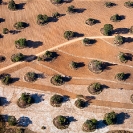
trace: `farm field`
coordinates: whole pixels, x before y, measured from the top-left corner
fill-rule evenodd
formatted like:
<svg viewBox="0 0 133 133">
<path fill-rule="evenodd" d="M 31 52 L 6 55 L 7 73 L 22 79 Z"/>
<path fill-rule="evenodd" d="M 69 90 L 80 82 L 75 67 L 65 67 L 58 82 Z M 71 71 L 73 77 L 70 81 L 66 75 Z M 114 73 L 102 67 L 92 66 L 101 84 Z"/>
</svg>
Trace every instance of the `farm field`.
<svg viewBox="0 0 133 133">
<path fill-rule="evenodd" d="M 130 8 L 127 8 L 124 4 L 128 0 L 111 0 L 112 4 L 109 8 L 104 4 L 108 1 L 102 0 L 62 0 L 62 4 L 54 4 L 49 0 L 14 0 L 16 6 L 15 10 L 9 8 L 10 0 L 0 0 L 0 81 L 0 133 L 6 133 L 5 130 L 22 129 L 22 133 L 30 132 L 41 133 L 83 133 L 84 130 L 91 131 L 95 133 L 106 133 L 113 130 L 124 130 L 133 133 L 133 128 L 132 124 L 133 120 L 133 60 L 133 30 L 133 19 L 132 14 L 133 8 L 133 2 Z M 54 103 L 52 106 L 51 97 L 57 94 L 63 98 L 62 103 Z M 59 128 L 61 122 L 57 122 L 56 116 L 66 116 L 66 125 Z M 120 15 L 119 22 L 113 22 L 110 17 L 116 14 Z M 106 33 L 106 29 L 102 28 L 107 24 L 112 25 L 113 29 Z M 26 38 L 26 44 L 22 47 L 17 40 Z M 85 123 L 87 119 L 90 123 L 95 125 L 88 130 L 89 126 L 85 128 Z M 14 24 L 18 22 L 24 22 L 24 26 L 16 28 Z M 93 25 L 86 23 L 87 18 L 94 19 Z M 115 118 L 106 118 L 108 113 L 115 113 Z M 81 103 L 76 104 L 76 100 L 84 100 L 84 107 L 82 107 Z M 15 54 L 22 53 L 22 59 L 15 58 Z M 65 31 L 73 32 L 73 36 L 69 35 L 70 33 L 65 36 Z M 53 16 L 53 13 L 59 12 L 59 17 Z M 15 118 L 15 125 L 12 121 L 11 116 Z M 72 12 L 68 11 L 69 7 L 74 9 Z M 85 43 L 84 38 L 91 42 Z M 4 28 L 7 28 L 7 35 L 4 31 Z M 44 15 L 47 20 L 43 23 Z M 4 126 L 2 127 L 2 122 L 4 122 Z M 96 121 L 96 125 L 92 122 Z M 1 59 L 3 55 L 4 60 Z M 53 100 L 59 100 L 58 98 Z M 75 7 L 70 7 L 72 5 Z"/>
</svg>

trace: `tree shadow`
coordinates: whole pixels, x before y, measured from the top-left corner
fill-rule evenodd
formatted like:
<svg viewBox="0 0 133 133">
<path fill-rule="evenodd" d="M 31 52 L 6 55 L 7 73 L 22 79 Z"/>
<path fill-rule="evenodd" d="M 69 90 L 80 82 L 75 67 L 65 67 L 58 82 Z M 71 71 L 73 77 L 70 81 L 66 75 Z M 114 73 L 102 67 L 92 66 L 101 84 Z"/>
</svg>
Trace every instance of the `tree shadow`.
<svg viewBox="0 0 133 133">
<path fill-rule="evenodd" d="M 5 22 L 5 19 L 1 18 L 0 19 L 0 23 Z"/>
<path fill-rule="evenodd" d="M 0 97 L 0 106 L 7 106 L 11 103 L 8 101 L 7 102 L 7 98 L 3 97 Z"/>
<path fill-rule="evenodd" d="M 92 102 L 90 101 L 96 99 L 95 96 L 85 96 L 85 100 L 90 103 Z"/>
<path fill-rule="evenodd" d="M 74 32 L 74 37 L 83 37 L 85 35 L 82 33 Z"/>
<path fill-rule="evenodd" d="M 35 55 L 27 55 L 29 56 L 26 55 L 25 54 L 24 59 L 26 62 L 31 62 L 37 59 L 37 56 Z"/>
<path fill-rule="evenodd" d="M 77 64 L 77 68 L 84 67 L 85 66 L 84 62 L 78 62 Z"/>
<path fill-rule="evenodd" d="M 0 6 L 3 2 L 3 0 L 0 0 Z"/>
<path fill-rule="evenodd" d="M 25 22 L 23 22 L 24 26 L 24 28 L 26 28 L 30 26 L 30 24 Z"/>
<path fill-rule="evenodd" d="M 37 73 L 37 78 L 43 79 L 44 77 L 45 79 L 44 73 Z"/>
<path fill-rule="evenodd" d="M 49 22 L 56 22 L 60 19 L 53 17 L 49 17 L 48 23 Z"/>
<path fill-rule="evenodd" d="M 132 59 L 133 55 L 129 53 L 125 53 L 126 55 L 126 60 L 132 61 Z"/>
<path fill-rule="evenodd" d="M 131 118 L 129 117 L 131 116 L 127 113 L 122 112 L 118 114 L 117 113 L 116 119 L 117 117 L 117 122 L 115 123 L 119 124 L 123 124 L 125 119 Z"/>
<path fill-rule="evenodd" d="M 21 117 L 20 117 L 17 122 L 17 126 L 27 127 L 29 124 L 32 124 L 32 121 L 27 117 L 23 117 L 25 116 Z"/>
<path fill-rule="evenodd" d="M 65 76 L 64 78 L 63 76 L 63 80 L 64 82 L 68 82 L 73 78 L 69 76 Z"/>
<path fill-rule="evenodd" d="M 107 125 L 102 121 L 104 120 L 99 120 L 97 123 L 97 129 L 101 129 L 106 127 Z"/>
<path fill-rule="evenodd" d="M 129 78 L 131 74 L 130 73 L 126 73 L 124 76 L 124 80 L 128 79 Z"/>
<path fill-rule="evenodd" d="M 0 121 L 3 122 L 8 122 L 8 115 L 0 115 Z"/>
<path fill-rule="evenodd" d="M 43 45 L 43 42 L 39 41 L 35 41 L 27 40 L 26 43 L 27 43 L 27 47 L 32 48 L 38 48 L 38 47 Z"/>
<path fill-rule="evenodd" d="M 83 8 L 76 8 L 75 7 L 74 12 L 78 13 L 82 13 L 87 9 Z"/>
<path fill-rule="evenodd" d="M 95 19 L 94 19 L 94 24 L 102 23 L 100 22 L 102 21 Z"/>
<path fill-rule="evenodd" d="M 62 17 L 66 15 L 67 14 L 60 14 L 59 17 Z"/>
<path fill-rule="evenodd" d="M 0 36 L 0 38 L 3 38 L 4 37 L 1 33 Z"/>
<path fill-rule="evenodd" d="M 8 31 L 12 34 L 17 34 L 21 32 L 22 31 L 14 30 L 13 30 Z"/>
<path fill-rule="evenodd" d="M 67 117 L 70 123 L 72 122 L 76 122 L 77 120 L 72 116 L 68 117 L 70 116 Z"/>
<path fill-rule="evenodd" d="M 102 67 L 104 71 L 106 70 L 110 70 L 113 69 L 109 66 L 114 66 L 118 64 L 107 63 L 109 62 L 104 62 L 103 65 L 103 67 Z"/>
<path fill-rule="evenodd" d="M 11 83 L 15 83 L 15 82 L 19 81 L 20 78 L 16 77 L 18 78 L 12 78 L 12 79 Z"/>
<path fill-rule="evenodd" d="M 112 34 L 125 34 L 129 33 L 129 28 L 118 28 L 114 29 Z"/>
<path fill-rule="evenodd" d="M 74 0 L 61 0 L 65 3 L 70 3 Z"/>
<path fill-rule="evenodd" d="M 58 56 L 61 56 L 56 52 L 50 52 L 52 53 L 52 57 L 48 58 L 50 57 L 44 59 L 44 61 L 50 62 L 51 61 L 54 59 L 58 58 Z"/>
<path fill-rule="evenodd" d="M 24 9 L 24 7 L 26 3 L 18 3 L 20 4 L 16 4 L 18 10 L 20 10 Z"/>
<path fill-rule="evenodd" d="M 39 103 L 45 100 L 43 98 L 44 94 L 40 94 L 36 93 L 34 94 L 32 94 L 31 97 L 33 101 L 33 103 Z"/>
<path fill-rule="evenodd" d="M 0 79 L 4 78 L 6 76 L 11 76 L 11 75 L 6 73 L 2 73 L 1 75 L 0 73 Z"/>
<path fill-rule="evenodd" d="M 111 87 L 108 86 L 103 84 L 102 86 L 101 84 L 102 88 L 103 89 L 107 89 Z"/>
<path fill-rule="evenodd" d="M 130 43 L 133 42 L 133 38 L 129 37 L 125 38 L 124 36 L 124 42 Z"/>
<path fill-rule="evenodd" d="M 66 95 L 63 95 L 63 103 L 64 103 L 71 100 L 69 99 L 70 97 Z"/>
<path fill-rule="evenodd" d="M 124 15 L 120 15 L 120 21 L 125 19 L 125 16 Z"/>
</svg>

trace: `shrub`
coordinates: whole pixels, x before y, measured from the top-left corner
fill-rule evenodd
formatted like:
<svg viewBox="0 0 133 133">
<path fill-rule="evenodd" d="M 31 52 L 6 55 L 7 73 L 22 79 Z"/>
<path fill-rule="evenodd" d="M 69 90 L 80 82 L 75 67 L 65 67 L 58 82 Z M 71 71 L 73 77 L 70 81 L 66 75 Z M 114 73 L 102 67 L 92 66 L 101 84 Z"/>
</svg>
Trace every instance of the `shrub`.
<svg viewBox="0 0 133 133">
<path fill-rule="evenodd" d="M 17 120 L 16 120 L 15 116 L 8 116 L 8 122 L 10 126 L 15 126 L 17 124 Z"/>
<path fill-rule="evenodd" d="M 37 17 L 37 24 L 42 25 L 46 24 L 47 22 L 48 24 L 48 19 L 49 19 L 47 15 L 45 15 L 39 14 Z"/>
<path fill-rule="evenodd" d="M 16 48 L 25 48 L 26 46 L 26 39 L 25 38 L 21 38 L 21 39 L 15 41 L 16 46 L 15 44 Z"/>
<path fill-rule="evenodd" d="M 117 22 L 120 21 L 121 18 L 122 17 L 117 14 L 116 14 L 112 16 L 111 16 L 110 20 L 113 22 Z"/>
<path fill-rule="evenodd" d="M 21 29 L 25 28 L 25 23 L 23 22 L 18 22 L 14 24 L 14 26 L 15 28 L 20 30 Z"/>
<path fill-rule="evenodd" d="M 128 1 L 124 3 L 124 7 L 125 6 L 128 8 L 133 8 L 133 2 L 129 1 Z"/>
<path fill-rule="evenodd" d="M 8 9 L 12 10 L 16 10 L 17 8 L 14 0 L 10 0 L 8 5 Z"/>
<path fill-rule="evenodd" d="M 91 26 L 95 24 L 95 19 L 91 18 L 87 19 L 85 22 L 86 24 Z"/>
<path fill-rule="evenodd" d="M 50 100 L 51 105 L 55 107 L 60 107 L 63 101 L 63 97 L 60 95 L 55 94 L 55 95 L 52 96 Z"/>
<path fill-rule="evenodd" d="M 120 61 L 123 63 L 126 63 L 128 60 L 126 54 L 122 52 L 120 52 L 118 56 Z"/>
<path fill-rule="evenodd" d="M 56 12 L 52 14 L 52 17 L 56 18 L 60 17 L 60 13 Z"/>
<path fill-rule="evenodd" d="M 114 44 L 120 45 L 124 43 L 124 38 L 122 36 L 118 35 L 116 37 L 115 35 Z"/>
<path fill-rule="evenodd" d="M 4 75 L 1 80 L 1 82 L 5 85 L 9 85 L 12 81 L 11 76 L 9 75 Z"/>
<path fill-rule="evenodd" d="M 103 28 L 101 30 L 102 34 L 105 35 L 109 36 L 112 32 L 113 30 L 113 25 L 109 24 L 105 24 Z"/>
<path fill-rule="evenodd" d="M 91 132 L 96 130 L 97 120 L 95 119 L 91 119 L 89 120 L 85 120 L 87 121 L 83 124 L 82 129 L 83 131 L 87 132 Z"/>
<path fill-rule="evenodd" d="M 16 53 L 18 54 L 13 54 L 11 57 L 11 61 L 14 62 L 23 61 L 24 57 L 25 56 L 21 53 Z"/>
<path fill-rule="evenodd" d="M 111 2 L 105 2 L 105 6 L 109 8 L 113 6 L 113 3 Z"/>
<path fill-rule="evenodd" d="M 65 31 L 64 34 L 64 38 L 68 40 L 74 37 L 74 32 L 70 31 Z"/>
<path fill-rule="evenodd" d="M 25 81 L 30 82 L 34 82 L 37 78 L 37 77 L 36 73 L 32 72 L 27 72 L 24 77 Z"/>
<path fill-rule="evenodd" d="M 67 10 L 68 13 L 74 13 L 75 9 L 73 8 L 76 8 L 72 5 L 68 7 Z"/>
<path fill-rule="evenodd" d="M 10 31 L 6 28 L 3 28 L 3 34 L 8 34 L 9 32 Z"/>
<path fill-rule="evenodd" d="M 122 73 L 117 73 L 115 77 L 116 78 L 121 81 L 121 80 L 125 80 L 125 75 L 122 71 Z"/>
<path fill-rule="evenodd" d="M 116 114 L 113 110 L 113 112 L 107 113 L 104 115 L 104 123 L 108 125 L 112 125 L 116 123 Z"/>
</svg>

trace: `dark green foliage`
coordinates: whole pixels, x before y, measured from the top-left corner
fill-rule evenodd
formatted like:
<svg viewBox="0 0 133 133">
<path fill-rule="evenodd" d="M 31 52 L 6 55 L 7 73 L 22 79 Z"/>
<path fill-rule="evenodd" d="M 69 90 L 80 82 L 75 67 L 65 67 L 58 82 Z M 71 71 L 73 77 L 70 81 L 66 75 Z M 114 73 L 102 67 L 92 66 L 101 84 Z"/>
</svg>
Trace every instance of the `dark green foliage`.
<svg viewBox="0 0 133 133">
<path fill-rule="evenodd" d="M 21 38 L 21 39 L 15 41 L 15 42 L 17 48 L 22 48 L 26 47 L 26 39 L 25 38 Z"/>
<path fill-rule="evenodd" d="M 99 83 L 93 83 L 93 85 L 92 85 L 94 90 L 96 91 L 96 92 L 101 90 L 101 84 Z"/>
<path fill-rule="evenodd" d="M 58 123 L 59 121 L 60 125 L 65 125 L 68 121 L 66 117 L 65 116 L 61 116 L 61 114 L 58 118 Z"/>
<path fill-rule="evenodd" d="M 120 21 L 121 17 L 117 14 L 116 14 L 112 16 L 111 16 L 110 20 L 114 22 L 116 22 Z"/>
<path fill-rule="evenodd" d="M 73 61 L 70 63 L 70 64 L 72 68 L 77 69 L 78 67 L 78 63 Z"/>
<path fill-rule="evenodd" d="M 61 75 L 55 75 L 54 77 L 54 81 L 60 84 L 61 83 L 63 83 L 63 79 Z"/>
<path fill-rule="evenodd" d="M 95 19 L 91 18 L 90 18 L 86 20 L 85 23 L 91 26 L 95 24 Z"/>
<path fill-rule="evenodd" d="M 102 29 L 103 31 L 102 32 L 103 34 L 108 36 L 109 35 L 111 34 L 113 30 L 113 26 L 110 24 L 105 24 L 103 28 Z"/>
<path fill-rule="evenodd" d="M 95 131 L 96 130 L 97 120 L 95 119 L 91 119 L 89 120 L 85 120 L 87 121 L 83 124 L 82 129 L 83 131 L 88 132 Z"/>
<path fill-rule="evenodd" d="M 122 81 L 120 80 L 125 80 L 125 75 L 122 71 L 122 73 L 115 74 L 117 75 L 115 76 L 118 80 Z"/>
<path fill-rule="evenodd" d="M 116 123 L 116 114 L 113 110 L 113 112 L 107 113 L 104 115 L 104 122 L 108 125 L 112 125 Z"/>
<path fill-rule="evenodd" d="M 22 93 L 20 99 L 24 101 L 25 103 L 30 104 L 32 103 L 32 99 L 30 95 L 26 93 Z"/>
<path fill-rule="evenodd" d="M 3 28 L 3 34 L 8 34 L 9 32 L 10 31 L 6 28 Z"/>
<path fill-rule="evenodd" d="M 59 4 L 63 1 L 61 0 L 52 0 L 50 1 L 54 4 Z"/>
<path fill-rule="evenodd" d="M 16 5 L 14 1 L 15 0 L 10 0 L 8 5 L 8 9 L 12 10 L 16 10 L 17 8 L 16 9 Z"/>
<path fill-rule="evenodd" d="M 14 24 L 14 27 L 17 29 L 23 29 L 25 27 L 25 23 L 23 22 L 18 22 Z"/>
<path fill-rule="evenodd" d="M 126 63 L 128 60 L 126 54 L 122 52 L 120 52 L 118 56 L 120 61 L 123 63 Z"/>
<path fill-rule="evenodd" d="M 12 80 L 10 75 L 6 75 L 2 77 L 1 82 L 5 85 L 9 85 L 10 84 Z"/>
<path fill-rule="evenodd" d="M 115 35 L 114 44 L 120 45 L 124 43 L 124 38 L 122 36 L 118 35 L 116 37 Z"/>
<path fill-rule="evenodd" d="M 50 51 L 46 51 L 44 55 L 45 56 L 48 58 L 52 58 L 53 56 L 52 52 Z"/>
<path fill-rule="evenodd" d="M 124 3 L 124 7 L 125 6 L 128 8 L 133 8 L 133 2 L 129 1 L 128 1 Z"/>
<path fill-rule="evenodd" d="M 74 32 L 70 31 L 65 31 L 64 34 L 64 38 L 68 40 L 74 37 Z"/>
<path fill-rule="evenodd" d="M 76 8 L 72 5 L 67 8 L 67 12 L 72 13 L 74 13 L 75 9 L 73 8 Z"/>
<path fill-rule="evenodd" d="M 16 54 L 12 55 L 11 60 L 12 62 L 16 62 L 21 61 L 24 59 L 24 55 L 21 53 Z"/>
<path fill-rule="evenodd" d="M 83 108 L 85 107 L 86 103 L 83 99 L 79 99 L 79 97 L 75 102 L 75 106 L 82 109 Z"/>
<path fill-rule="evenodd" d="M 60 95 L 55 94 L 55 95 L 52 96 L 50 100 L 51 105 L 53 106 L 60 105 L 63 101 L 63 97 Z"/>
<path fill-rule="evenodd" d="M 113 3 L 111 2 L 105 2 L 105 6 L 109 8 L 113 6 Z"/>
<path fill-rule="evenodd" d="M 25 75 L 25 80 L 29 82 L 31 82 L 35 81 L 37 77 L 36 74 L 37 73 L 31 72 L 27 72 Z"/>
<path fill-rule="evenodd" d="M 60 17 L 60 13 L 56 12 L 52 14 L 52 17 L 56 18 Z"/>
<path fill-rule="evenodd" d="M 47 17 L 49 16 L 45 15 L 39 14 L 37 17 L 37 22 L 39 25 L 43 25 L 47 23 L 49 18 Z"/>
<path fill-rule="evenodd" d="M 9 125 L 14 126 L 17 124 L 17 120 L 16 120 L 15 116 L 8 116 L 8 121 Z"/>
</svg>

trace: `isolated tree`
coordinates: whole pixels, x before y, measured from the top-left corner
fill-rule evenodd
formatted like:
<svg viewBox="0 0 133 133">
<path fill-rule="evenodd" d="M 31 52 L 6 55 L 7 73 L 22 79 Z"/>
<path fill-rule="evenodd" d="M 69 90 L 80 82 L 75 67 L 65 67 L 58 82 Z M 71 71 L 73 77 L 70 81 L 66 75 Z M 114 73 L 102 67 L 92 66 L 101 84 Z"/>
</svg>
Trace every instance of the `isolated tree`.
<svg viewBox="0 0 133 133">
<path fill-rule="evenodd" d="M 110 20 L 113 22 L 117 22 L 121 20 L 121 16 L 117 14 L 116 14 L 112 16 L 111 15 Z"/>
<path fill-rule="evenodd" d="M 16 10 L 17 9 L 16 4 L 14 0 L 10 0 L 8 5 L 8 9 L 12 10 Z"/>
<path fill-rule="evenodd" d="M 68 13 L 74 13 L 75 11 L 75 7 L 72 5 L 68 7 L 67 10 Z"/>
<path fill-rule="evenodd" d="M 104 120 L 105 124 L 110 125 L 112 125 L 116 123 L 116 114 L 113 110 L 113 112 L 107 113 L 104 115 Z"/>
<path fill-rule="evenodd" d="M 61 0 L 52 0 L 50 1 L 54 4 L 59 4 L 63 1 Z"/>
<path fill-rule="evenodd" d="M 37 78 L 37 74 L 34 72 L 27 72 L 24 77 L 25 81 L 30 82 L 34 82 Z"/>
<path fill-rule="evenodd" d="M 17 120 L 16 120 L 15 116 L 8 116 L 8 122 L 10 126 L 15 126 L 17 124 Z"/>
<path fill-rule="evenodd" d="M 24 38 L 20 38 L 20 39 L 15 41 L 15 44 L 16 48 L 21 49 L 21 48 L 25 48 L 26 46 L 26 39 Z"/>
<path fill-rule="evenodd" d="M 113 3 L 111 2 L 105 2 L 105 6 L 109 8 L 113 6 Z"/>
<path fill-rule="evenodd" d="M 102 27 L 101 31 L 103 35 L 107 35 L 107 36 L 111 34 L 113 30 L 113 25 L 109 24 L 105 24 L 103 28 Z"/>
<path fill-rule="evenodd" d="M 68 40 L 74 37 L 74 32 L 72 31 L 65 31 L 64 34 L 64 38 Z"/>
<path fill-rule="evenodd" d="M 54 75 L 51 79 L 51 83 L 54 85 L 60 86 L 60 85 L 64 84 L 64 81 L 62 76 L 57 74 L 58 75 Z"/>
<path fill-rule="evenodd" d="M 126 79 L 125 74 L 124 72 L 120 72 L 122 73 L 117 73 L 115 76 L 116 79 L 120 81 L 122 81 Z"/>
<path fill-rule="evenodd" d="M 14 26 L 15 28 L 20 30 L 21 29 L 25 28 L 25 23 L 23 22 L 18 22 L 14 24 Z"/>
<path fill-rule="evenodd" d="M 13 54 L 11 57 L 11 61 L 14 62 L 23 61 L 24 57 L 25 56 L 21 53 L 16 53 L 18 54 Z"/>
<path fill-rule="evenodd" d="M 86 24 L 91 26 L 95 24 L 95 19 L 91 18 L 87 19 L 85 22 Z"/>
<path fill-rule="evenodd" d="M 86 101 L 82 99 L 78 98 L 75 102 L 75 106 L 81 109 L 85 107 L 86 105 Z"/>
<path fill-rule="evenodd" d="M 50 104 L 55 107 L 60 107 L 61 106 L 63 101 L 63 97 L 60 95 L 54 94 L 56 95 L 53 95 L 50 99 Z"/>
<path fill-rule="evenodd" d="M 1 82 L 5 85 L 9 85 L 12 81 L 12 79 L 10 75 L 5 75 L 1 78 Z"/>
<path fill-rule="evenodd" d="M 53 19 L 54 18 L 56 18 L 60 17 L 60 13 L 56 12 L 52 14 Z"/>
<path fill-rule="evenodd" d="M 3 34 L 8 34 L 9 32 L 10 31 L 6 28 L 3 28 Z"/>
<path fill-rule="evenodd" d="M 78 63 L 73 61 L 71 61 L 70 66 L 71 68 L 76 69 L 78 68 Z"/>
<path fill-rule="evenodd" d="M 132 1 L 128 1 L 124 3 L 124 6 L 128 8 L 133 8 L 133 2 Z"/>
<path fill-rule="evenodd" d="M 53 119 L 53 124 L 54 124 L 56 128 L 60 129 L 64 129 L 68 128 L 68 127 L 70 123 L 68 118 L 64 116 L 60 115 L 56 117 Z"/>
<path fill-rule="evenodd" d="M 119 35 L 117 35 L 116 37 L 115 35 L 114 44 L 115 44 L 119 46 L 120 45 L 124 43 L 124 37 Z"/>
<path fill-rule="evenodd" d="M 49 17 L 48 16 L 44 14 L 45 15 L 39 14 L 37 17 L 37 24 L 42 25 L 46 24 L 47 22 L 48 24 Z"/>
<path fill-rule="evenodd" d="M 82 130 L 85 132 L 92 132 L 96 130 L 97 120 L 95 119 L 89 119 L 91 120 L 86 120 L 82 126 Z"/>
<path fill-rule="evenodd" d="M 118 56 L 120 61 L 123 63 L 125 63 L 129 60 L 126 58 L 128 58 L 126 54 L 122 52 L 120 52 Z"/>
</svg>

